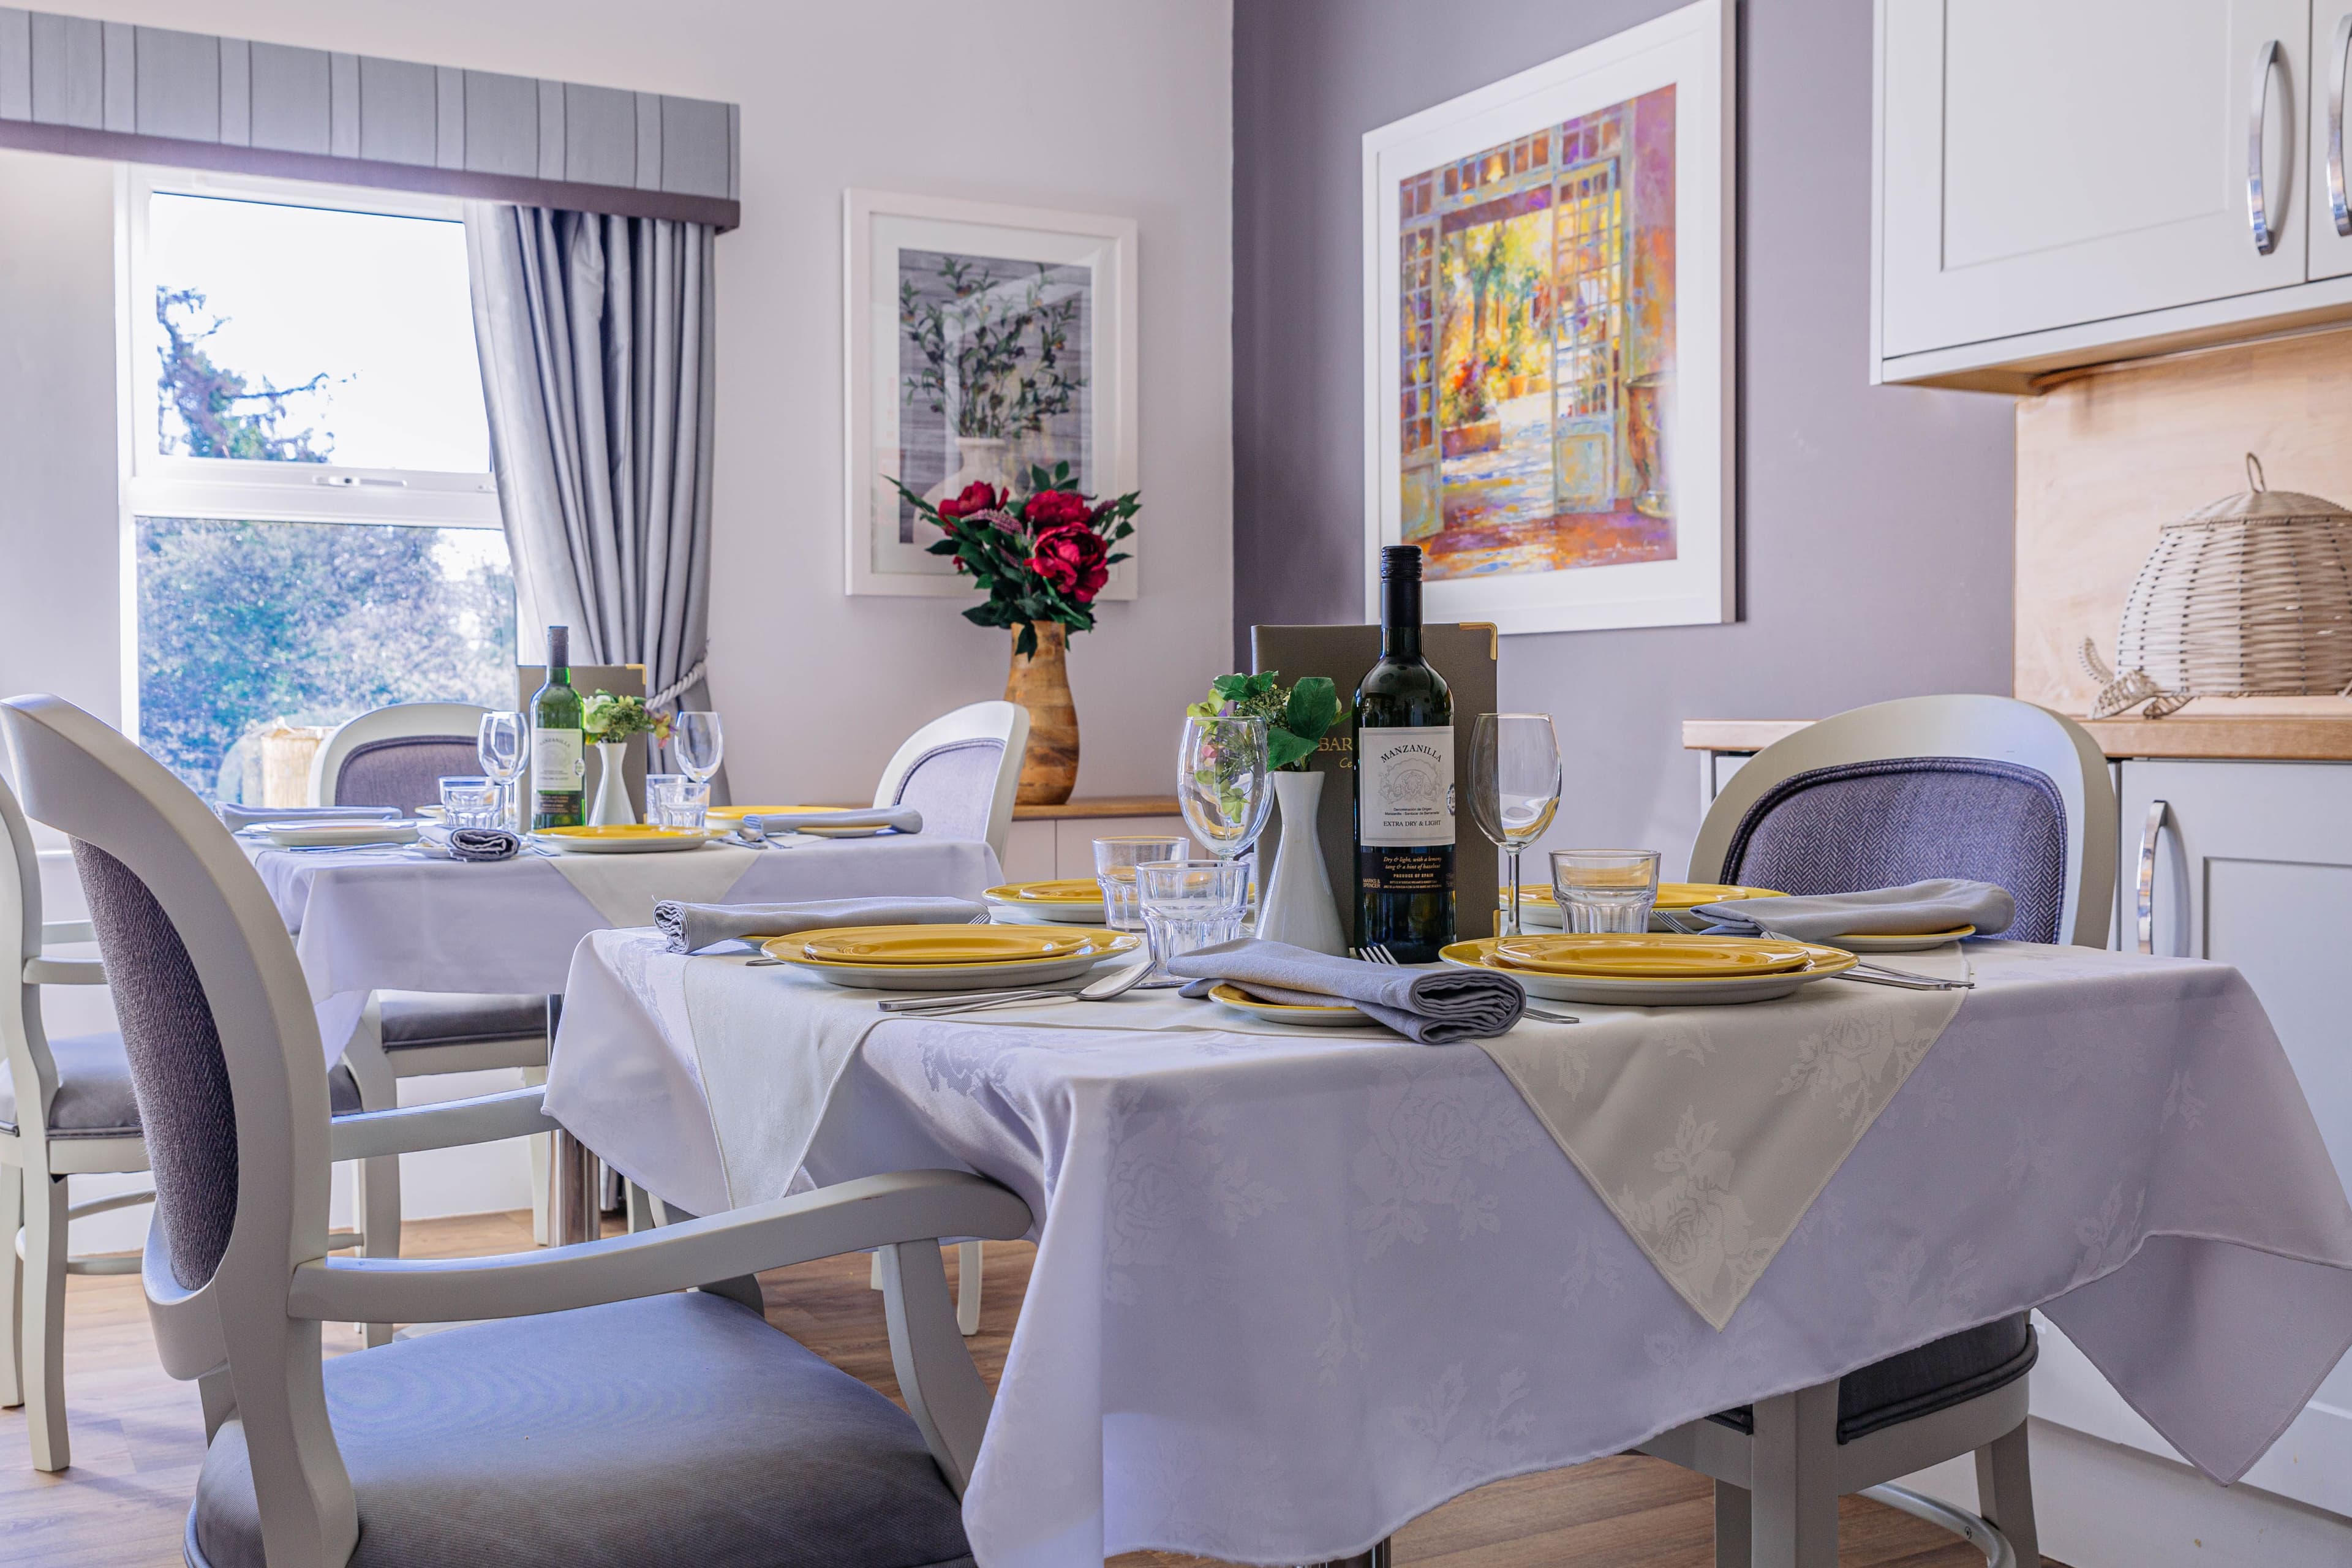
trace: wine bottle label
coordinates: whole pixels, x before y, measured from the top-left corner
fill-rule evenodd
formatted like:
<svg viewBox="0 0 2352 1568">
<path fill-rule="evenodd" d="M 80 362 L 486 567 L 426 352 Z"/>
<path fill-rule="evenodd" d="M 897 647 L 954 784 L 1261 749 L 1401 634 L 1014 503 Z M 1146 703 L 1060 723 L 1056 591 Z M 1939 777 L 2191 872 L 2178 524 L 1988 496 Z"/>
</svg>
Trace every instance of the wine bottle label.
<svg viewBox="0 0 2352 1568">
<path fill-rule="evenodd" d="M 1357 765 L 1360 773 L 1360 807 L 1359 842 L 1363 845 L 1432 847 L 1455 844 L 1454 732 L 1450 726 L 1361 728 L 1357 735 Z"/>
<path fill-rule="evenodd" d="M 583 731 L 571 729 L 534 729 L 531 769 L 534 792 L 563 794 L 579 792 L 584 773 Z"/>
</svg>

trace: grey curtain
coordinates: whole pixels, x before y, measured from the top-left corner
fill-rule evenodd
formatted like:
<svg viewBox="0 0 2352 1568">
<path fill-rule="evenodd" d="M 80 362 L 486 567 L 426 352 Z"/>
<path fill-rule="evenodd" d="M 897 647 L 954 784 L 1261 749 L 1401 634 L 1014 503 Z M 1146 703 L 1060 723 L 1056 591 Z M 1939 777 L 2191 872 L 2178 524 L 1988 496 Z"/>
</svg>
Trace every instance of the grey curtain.
<svg viewBox="0 0 2352 1568">
<path fill-rule="evenodd" d="M 570 626 L 575 662 L 645 665 L 649 705 L 671 710 L 710 706 L 705 676 L 714 421 L 714 232 L 709 225 L 469 202 L 466 213 L 472 300 L 503 523 L 522 598 L 544 623 Z"/>
</svg>

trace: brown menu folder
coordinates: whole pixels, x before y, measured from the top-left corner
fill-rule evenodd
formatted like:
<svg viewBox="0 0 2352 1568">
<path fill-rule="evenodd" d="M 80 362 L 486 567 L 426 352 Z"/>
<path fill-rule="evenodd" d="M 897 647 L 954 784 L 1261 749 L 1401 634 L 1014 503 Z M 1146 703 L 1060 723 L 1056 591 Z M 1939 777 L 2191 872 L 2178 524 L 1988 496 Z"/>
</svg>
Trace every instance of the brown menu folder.
<svg viewBox="0 0 2352 1568">
<path fill-rule="evenodd" d="M 1445 680 L 1453 695 L 1455 730 L 1456 870 L 1456 931 L 1465 939 L 1493 934 L 1499 889 L 1499 858 L 1494 845 L 1479 833 L 1469 812 L 1471 739 L 1478 714 L 1496 711 L 1498 634 L 1493 626 L 1475 624 L 1425 624 L 1423 636 L 1423 656 Z M 1278 671 L 1286 684 L 1306 676 L 1322 675 L 1332 679 L 1343 705 L 1351 703 L 1358 682 L 1380 658 L 1381 630 L 1377 625 L 1355 626 L 1255 626 L 1251 628 L 1253 671 Z M 1318 824 L 1321 848 L 1351 948 L 1354 943 L 1358 874 L 1354 852 L 1352 738 L 1346 714 L 1309 760 L 1309 770 L 1327 773 Z M 1270 865 L 1280 830 L 1278 821 L 1268 827 L 1258 849 L 1261 865 Z"/>
<path fill-rule="evenodd" d="M 621 666 L 573 665 L 570 670 L 571 686 L 584 699 L 599 691 L 642 698 L 646 693 L 645 666 L 632 664 Z M 646 736 L 631 737 L 625 752 L 624 779 L 628 798 L 640 821 L 645 814 L 645 777 L 647 771 Z M 517 666 L 518 707 L 528 721 L 531 698 L 547 679 L 545 666 Z M 601 754 L 592 741 L 585 746 L 585 773 L 583 781 L 583 805 L 594 802 L 601 779 Z M 519 782 L 525 826 L 530 822 L 532 784 L 530 776 L 530 746 L 527 738 L 525 776 Z"/>
</svg>

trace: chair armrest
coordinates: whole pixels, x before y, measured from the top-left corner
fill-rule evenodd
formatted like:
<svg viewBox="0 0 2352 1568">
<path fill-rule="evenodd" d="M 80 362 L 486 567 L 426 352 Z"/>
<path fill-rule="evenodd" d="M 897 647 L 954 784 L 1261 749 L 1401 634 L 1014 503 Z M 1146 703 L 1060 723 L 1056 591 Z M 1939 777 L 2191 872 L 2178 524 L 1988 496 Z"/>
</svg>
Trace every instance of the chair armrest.
<svg viewBox="0 0 2352 1568">
<path fill-rule="evenodd" d="M 411 1108 L 354 1112 L 335 1117 L 331 1123 L 331 1160 L 341 1161 L 475 1144 L 562 1130 L 542 1109 L 544 1087 L 535 1086 L 490 1095 Z"/>
<path fill-rule="evenodd" d="M 356 1321 L 437 1322 L 544 1313 L 653 1295 L 853 1251 L 942 1237 L 1018 1238 L 1030 1228 L 1032 1215 L 1021 1197 L 984 1178 L 961 1172 L 927 1169 L 870 1177 L 635 1235 L 526 1253 L 444 1260 L 329 1258 L 303 1263 L 293 1270 L 287 1310 L 293 1318 Z"/>
<path fill-rule="evenodd" d="M 101 962 L 94 960 L 60 960 L 37 956 L 25 962 L 22 979 L 27 984 L 105 984 L 108 980 Z"/>
<path fill-rule="evenodd" d="M 90 921 L 46 922 L 42 927 L 41 942 L 44 946 L 92 942 L 96 941 L 94 926 Z"/>
</svg>

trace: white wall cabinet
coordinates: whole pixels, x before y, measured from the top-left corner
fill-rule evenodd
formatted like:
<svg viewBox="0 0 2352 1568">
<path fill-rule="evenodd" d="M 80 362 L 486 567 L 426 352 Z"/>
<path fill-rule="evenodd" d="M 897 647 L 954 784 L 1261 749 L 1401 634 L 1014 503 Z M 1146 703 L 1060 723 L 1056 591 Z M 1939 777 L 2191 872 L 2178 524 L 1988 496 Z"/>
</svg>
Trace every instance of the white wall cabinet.
<svg viewBox="0 0 2352 1568">
<path fill-rule="evenodd" d="M 2336 36 L 2351 0 L 1878 0 L 1874 377 L 2023 392 L 2051 371 L 2352 316 L 2352 233 L 2338 234 L 2331 208 L 2328 157 L 2345 60 Z"/>
</svg>

